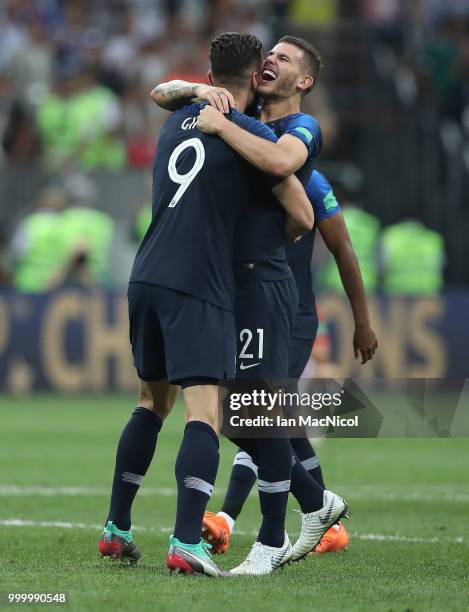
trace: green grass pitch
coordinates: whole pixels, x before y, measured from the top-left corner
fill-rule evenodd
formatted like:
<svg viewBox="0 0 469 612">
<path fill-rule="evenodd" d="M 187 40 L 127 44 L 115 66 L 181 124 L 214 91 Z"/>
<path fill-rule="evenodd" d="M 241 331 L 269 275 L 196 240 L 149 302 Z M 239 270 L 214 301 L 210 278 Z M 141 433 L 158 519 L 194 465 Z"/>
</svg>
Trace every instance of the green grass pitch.
<svg viewBox="0 0 469 612">
<path fill-rule="evenodd" d="M 134 506 L 134 534 L 144 556 L 138 567 L 127 567 L 97 558 L 97 542 L 107 510 L 117 438 L 135 402 L 132 397 L 75 397 L 39 396 L 20 398 L 0 397 L 0 592 L 69 592 L 68 610 L 164 610 L 282 611 L 339 610 L 388 611 L 469 610 L 469 439 L 390 440 L 325 440 L 318 448 L 328 487 L 346 496 L 352 514 L 346 525 L 351 535 L 351 545 L 346 553 L 310 558 L 263 578 L 236 578 L 222 579 L 169 577 L 164 561 L 175 512 L 175 499 L 173 467 L 182 432 L 182 405 L 178 405 L 160 436 L 155 459 Z M 226 570 L 243 560 L 254 540 L 259 521 L 257 497 L 252 494 L 238 523 L 230 554 L 216 558 Z M 219 509 L 235 449 L 229 442 L 222 440 L 220 472 L 209 509 Z M 299 531 L 299 515 L 292 511 L 296 504 L 291 500 L 286 523 L 292 540 Z"/>
</svg>

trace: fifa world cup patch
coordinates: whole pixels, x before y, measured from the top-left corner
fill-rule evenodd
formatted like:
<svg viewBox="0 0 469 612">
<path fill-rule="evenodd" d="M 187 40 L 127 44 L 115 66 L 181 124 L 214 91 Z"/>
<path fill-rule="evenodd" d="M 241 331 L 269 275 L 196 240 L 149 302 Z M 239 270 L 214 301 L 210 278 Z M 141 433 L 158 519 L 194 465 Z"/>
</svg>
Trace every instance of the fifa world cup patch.
<svg viewBox="0 0 469 612">
<path fill-rule="evenodd" d="M 338 207 L 338 203 L 334 194 L 332 190 L 324 197 L 324 204 L 327 211 L 331 210 Z"/>
<path fill-rule="evenodd" d="M 312 141 L 313 137 L 312 133 L 306 128 L 302 127 L 298 127 L 294 128 L 294 131 L 298 132 L 304 136 L 307 140 L 308 144 Z"/>
</svg>

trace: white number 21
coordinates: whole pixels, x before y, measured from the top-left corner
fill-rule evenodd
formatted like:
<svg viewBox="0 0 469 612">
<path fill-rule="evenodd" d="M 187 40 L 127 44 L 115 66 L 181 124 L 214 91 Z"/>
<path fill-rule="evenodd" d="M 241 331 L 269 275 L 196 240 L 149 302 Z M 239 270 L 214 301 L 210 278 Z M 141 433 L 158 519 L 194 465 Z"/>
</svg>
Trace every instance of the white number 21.
<svg viewBox="0 0 469 612">
<path fill-rule="evenodd" d="M 241 330 L 240 335 L 240 340 L 243 345 L 239 357 L 241 359 L 250 359 L 254 358 L 253 353 L 248 353 L 246 352 L 253 338 L 253 334 L 251 330 L 247 328 Z M 257 358 L 262 360 L 263 356 L 264 332 L 262 328 L 257 328 L 258 338 L 258 354 Z"/>
<path fill-rule="evenodd" d="M 202 141 L 197 138 L 192 138 L 183 142 L 176 147 L 171 155 L 168 164 L 168 172 L 172 181 L 180 185 L 179 189 L 175 193 L 168 207 L 175 207 L 181 198 L 201 169 L 205 160 L 205 150 Z M 180 174 L 177 170 L 176 166 L 178 158 L 183 151 L 190 147 L 194 148 L 196 155 L 194 164 L 190 170 L 185 174 Z"/>
</svg>

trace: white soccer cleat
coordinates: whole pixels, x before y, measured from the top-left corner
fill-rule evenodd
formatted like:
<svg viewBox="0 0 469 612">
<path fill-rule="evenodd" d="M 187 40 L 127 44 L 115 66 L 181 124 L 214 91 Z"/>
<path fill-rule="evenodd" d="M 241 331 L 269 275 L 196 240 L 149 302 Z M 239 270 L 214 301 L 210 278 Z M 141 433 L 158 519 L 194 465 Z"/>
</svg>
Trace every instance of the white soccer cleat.
<svg viewBox="0 0 469 612">
<path fill-rule="evenodd" d="M 279 548 L 267 546 L 259 542 L 255 542 L 245 561 L 238 566 L 229 571 L 229 575 L 252 575 L 257 576 L 270 574 L 275 570 L 289 562 L 291 558 L 292 550 L 292 545 L 286 532 L 283 546 Z"/>
<path fill-rule="evenodd" d="M 302 525 L 300 534 L 298 539 L 293 546 L 291 561 L 298 561 L 306 557 L 308 553 L 312 552 L 328 529 L 341 518 L 348 518 L 348 507 L 345 501 L 341 497 L 330 491 L 324 490 L 324 504 L 322 508 L 317 511 L 305 514 L 301 513 Z"/>
</svg>

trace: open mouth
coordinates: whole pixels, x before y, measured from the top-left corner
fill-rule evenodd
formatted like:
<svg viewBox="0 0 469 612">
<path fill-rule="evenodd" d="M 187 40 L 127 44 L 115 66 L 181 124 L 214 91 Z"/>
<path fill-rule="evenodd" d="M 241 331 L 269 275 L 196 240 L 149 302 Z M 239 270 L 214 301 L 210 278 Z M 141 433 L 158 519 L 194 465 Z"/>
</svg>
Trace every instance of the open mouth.
<svg viewBox="0 0 469 612">
<path fill-rule="evenodd" d="M 276 80 L 277 76 L 273 70 L 269 69 L 264 69 L 262 72 L 262 80 L 271 82 Z"/>
</svg>

